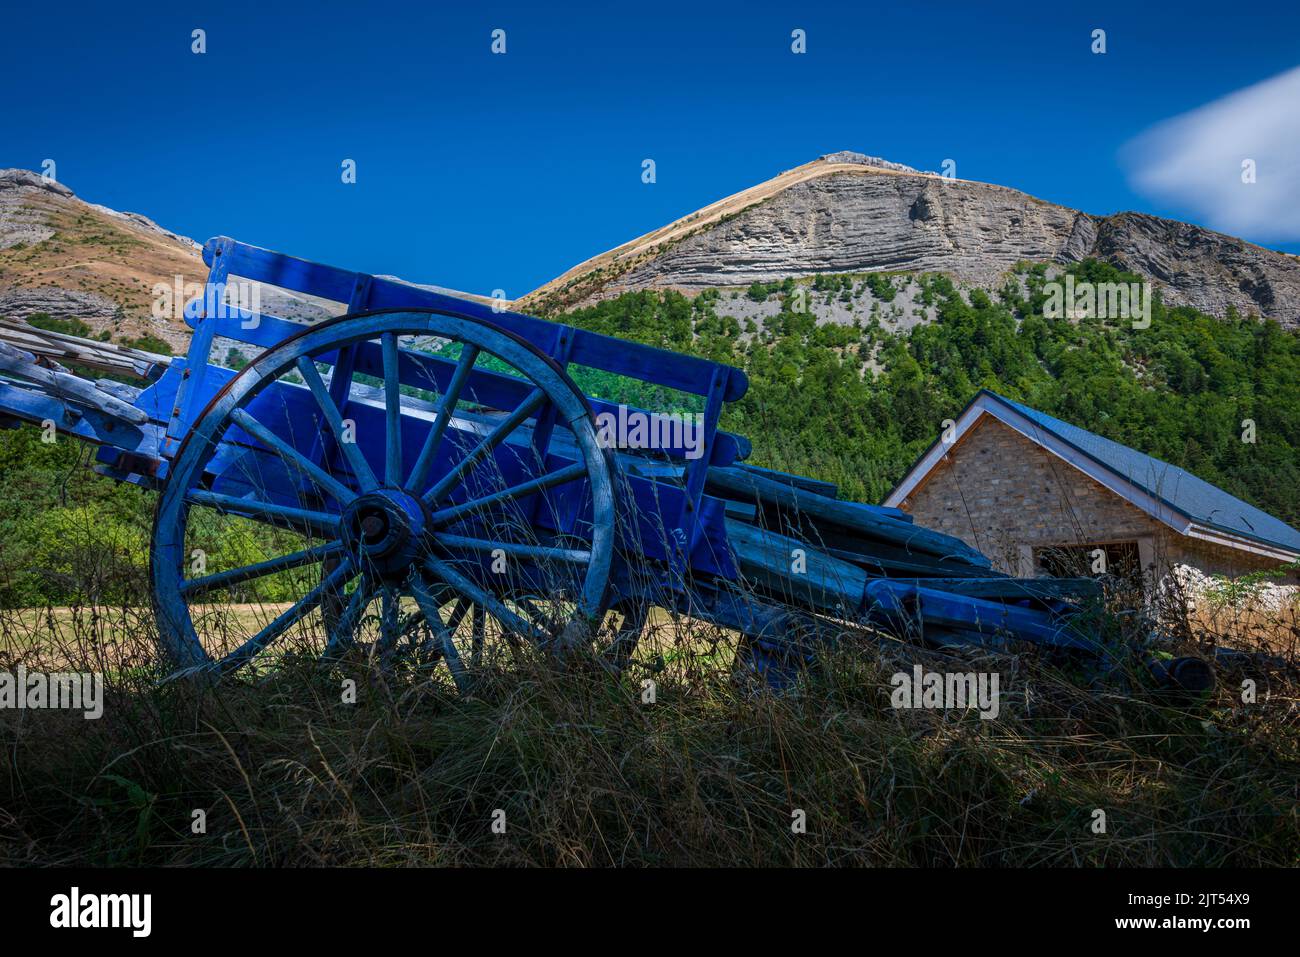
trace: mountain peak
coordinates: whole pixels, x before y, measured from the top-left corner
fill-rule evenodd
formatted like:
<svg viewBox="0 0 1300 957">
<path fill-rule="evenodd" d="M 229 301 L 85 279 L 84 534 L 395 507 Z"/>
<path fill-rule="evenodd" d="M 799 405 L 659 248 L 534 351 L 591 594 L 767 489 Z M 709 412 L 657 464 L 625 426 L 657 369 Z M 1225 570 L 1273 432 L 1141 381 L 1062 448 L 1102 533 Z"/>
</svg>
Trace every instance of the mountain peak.
<svg viewBox="0 0 1300 957">
<path fill-rule="evenodd" d="M 65 197 L 70 197 L 74 195 L 72 190 L 62 184 L 35 171 L 18 168 L 0 169 L 0 190 L 13 189 L 21 187 L 27 187 L 44 190 Z"/>
<path fill-rule="evenodd" d="M 831 164 L 847 164 L 868 166 L 900 172 L 913 173 L 923 172 L 909 166 L 859 152 L 847 150 L 843 150 L 826 154 L 818 158 L 820 161 Z"/>
<path fill-rule="evenodd" d="M 28 189 L 44 191 L 55 196 L 80 202 L 105 215 L 179 243 L 196 251 L 202 247 L 192 239 L 168 230 L 142 214 L 115 210 L 108 207 L 83 201 L 66 185 L 35 171 L 18 168 L 0 169 L 0 191 Z M 15 241 L 27 239 L 25 235 L 16 239 L 10 236 L 10 243 L 6 243 L 4 234 L 0 231 L 0 248 Z M 36 241 L 46 238 L 53 233 L 47 232 Z"/>
<path fill-rule="evenodd" d="M 205 272 L 198 245 L 138 214 L 124 213 L 81 200 L 69 187 L 35 170 L 0 168 L 0 317 L 19 320 L 42 314 L 58 319 L 74 319 L 88 326 L 94 335 L 108 335 L 123 343 L 144 335 L 164 338 L 177 348 L 183 347 L 190 331 L 178 317 L 159 319 L 154 317 L 154 286 L 160 283 L 171 289 L 176 281 L 201 282 Z"/>
<path fill-rule="evenodd" d="M 1291 327 L 1300 326 L 1300 259 L 1200 227 L 1143 214 L 1092 215 L 1044 201 L 1007 187 L 940 176 L 856 151 L 835 151 L 721 200 L 579 264 L 517 301 L 517 307 L 554 313 L 639 289 L 672 289 L 686 292 L 739 287 L 825 273 L 942 272 L 961 282 L 996 290 L 1019 262 L 1064 264 L 1094 257 L 1150 279 L 1169 305 L 1187 305 L 1214 316 L 1259 314 Z"/>
</svg>

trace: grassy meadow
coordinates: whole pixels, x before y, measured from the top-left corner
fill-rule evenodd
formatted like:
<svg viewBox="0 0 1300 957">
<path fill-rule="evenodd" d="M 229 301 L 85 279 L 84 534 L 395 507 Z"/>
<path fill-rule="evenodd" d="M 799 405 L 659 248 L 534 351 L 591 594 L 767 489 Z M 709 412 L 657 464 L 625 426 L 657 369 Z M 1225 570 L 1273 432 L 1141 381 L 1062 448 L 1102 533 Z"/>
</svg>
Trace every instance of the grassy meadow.
<svg viewBox="0 0 1300 957">
<path fill-rule="evenodd" d="M 0 613 L 0 670 L 91 670 L 105 675 L 104 717 L 93 721 L 68 711 L 0 710 L 6 773 L 0 781 L 0 865 L 66 865 L 971 866 L 1291 866 L 1300 857 L 1300 736 L 1295 675 L 1273 667 L 1222 674 L 1214 694 L 1189 698 L 1154 689 L 1138 670 L 1093 681 L 1033 655 L 949 655 L 852 636 L 827 652 L 783 695 L 730 673 L 736 637 L 663 612 L 652 618 L 632 667 L 618 679 L 580 658 L 562 666 L 521 654 L 485 671 L 471 698 L 458 695 L 443 669 L 383 668 L 363 652 L 327 670 L 312 660 L 310 623 L 270 669 L 211 687 L 166 680 L 147 609 L 87 605 Z M 999 673 L 1002 711 L 994 721 L 973 711 L 895 710 L 889 677 L 920 662 L 928 669 Z M 1294 653 L 1295 618 L 1268 621 L 1270 647 L 1289 629 Z M 1194 650 L 1215 638 L 1190 625 L 1179 650 Z M 1239 685 L 1249 675 L 1258 683 L 1256 704 L 1243 704 Z"/>
</svg>

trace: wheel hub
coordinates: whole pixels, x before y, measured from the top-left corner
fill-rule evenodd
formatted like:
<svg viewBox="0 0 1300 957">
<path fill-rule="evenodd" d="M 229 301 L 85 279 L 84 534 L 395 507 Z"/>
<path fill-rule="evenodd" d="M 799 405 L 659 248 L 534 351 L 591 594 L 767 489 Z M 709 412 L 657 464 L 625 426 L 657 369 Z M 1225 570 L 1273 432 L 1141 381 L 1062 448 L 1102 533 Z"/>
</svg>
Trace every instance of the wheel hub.
<svg viewBox="0 0 1300 957">
<path fill-rule="evenodd" d="M 393 575 L 406 570 L 416 558 L 427 526 L 427 514 L 421 501 L 401 490 L 385 488 L 362 495 L 352 502 L 342 515 L 341 532 L 344 543 L 357 557 L 364 568 L 370 568 L 384 575 Z"/>
</svg>

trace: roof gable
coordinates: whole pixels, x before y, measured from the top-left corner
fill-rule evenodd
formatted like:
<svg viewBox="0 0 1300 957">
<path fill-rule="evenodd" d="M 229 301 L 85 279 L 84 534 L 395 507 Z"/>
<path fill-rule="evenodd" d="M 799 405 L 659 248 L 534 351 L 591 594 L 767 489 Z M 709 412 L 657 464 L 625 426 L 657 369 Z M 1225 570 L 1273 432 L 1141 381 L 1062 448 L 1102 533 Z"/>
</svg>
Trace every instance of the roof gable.
<svg viewBox="0 0 1300 957">
<path fill-rule="evenodd" d="M 1227 534 L 1225 544 L 1234 545 L 1233 538 L 1242 538 L 1291 553 L 1300 553 L 1300 531 L 1180 468 L 986 390 L 981 390 L 958 418 L 952 445 L 984 415 L 989 413 L 1037 444 L 1057 454 L 1152 516 L 1183 534 L 1198 535 L 1198 528 Z M 885 505 L 898 506 L 922 481 L 949 449 L 941 442 L 935 442 L 885 500 Z"/>
</svg>

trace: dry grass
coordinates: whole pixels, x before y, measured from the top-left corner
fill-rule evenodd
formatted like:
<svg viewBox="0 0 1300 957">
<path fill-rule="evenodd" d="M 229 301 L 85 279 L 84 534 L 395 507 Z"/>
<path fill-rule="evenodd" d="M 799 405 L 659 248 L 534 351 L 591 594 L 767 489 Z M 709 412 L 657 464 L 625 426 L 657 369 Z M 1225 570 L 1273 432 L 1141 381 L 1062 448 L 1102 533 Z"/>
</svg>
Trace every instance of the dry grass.
<svg viewBox="0 0 1300 957">
<path fill-rule="evenodd" d="M 1220 645 L 1250 651 L 1259 651 L 1295 659 L 1300 651 L 1300 605 L 1294 604 L 1278 608 L 1268 608 L 1252 602 L 1231 603 L 1202 600 L 1195 603 L 1188 616 L 1188 627 L 1192 634 L 1207 639 L 1213 637 Z"/>
<path fill-rule="evenodd" d="M 1300 861 L 1300 688 L 1294 664 L 1294 620 L 1195 620 L 1182 600 L 1166 595 L 1165 619 L 1184 623 L 1152 646 L 1143 617 L 1095 608 L 1097 632 L 1124 654 L 1107 674 L 1039 653 L 944 652 L 850 633 L 822 653 L 782 695 L 732 672 L 738 636 L 677 615 L 653 612 L 630 668 L 618 679 L 581 657 L 559 665 L 541 653 L 490 654 L 472 697 L 460 697 L 442 667 L 381 666 L 362 648 L 341 664 L 322 666 L 319 618 L 309 618 L 265 667 L 209 687 L 167 680 L 148 609 L 100 606 L 0 612 L 0 671 L 91 671 L 105 675 L 104 715 L 95 721 L 67 711 L 0 709 L 0 865 L 58 865 L 981 866 L 1293 866 Z M 1001 694 L 998 718 L 984 721 L 972 710 L 902 710 L 891 707 L 892 677 L 919 662 L 930 670 L 998 674 Z M 1229 642 L 1253 652 L 1233 661 L 1212 694 L 1190 697 L 1157 690 L 1139 662 L 1145 654 L 1206 653 Z M 272 602 L 211 608 L 218 634 L 247 635 L 284 608 Z M 1247 679 L 1259 688 L 1254 701 L 1242 700 Z M 1105 812 L 1106 832 L 1093 832 L 1097 810 Z M 798 811 L 806 817 L 806 833 L 791 830 Z"/>
<path fill-rule="evenodd" d="M 634 667 L 620 681 L 578 661 L 561 670 L 540 658 L 519 658 L 486 676 L 474 698 L 459 698 L 439 671 L 385 673 L 361 656 L 333 670 L 291 652 L 262 677 L 202 689 L 179 683 L 162 684 L 147 616 L 120 610 L 79 610 L 5 616 L 1 668 L 99 667 L 107 660 L 94 635 L 113 636 L 104 718 L 95 722 L 62 712 L 0 711 L 0 739 L 8 770 L 0 789 L 0 862 L 12 864 L 353 865 L 1221 865 L 1294 866 L 1298 858 L 1296 686 L 1286 674 L 1272 674 L 1265 701 L 1246 707 L 1229 680 L 1210 699 L 1178 700 L 1146 687 L 1137 673 L 1120 673 L 1090 687 L 1084 674 L 1028 656 L 945 657 L 906 646 L 851 640 L 820 658 L 791 692 L 778 696 L 728 673 L 735 637 L 663 613 L 653 619 Z M 1002 714 L 990 722 L 969 711 L 904 711 L 891 708 L 889 676 L 919 660 L 931 669 L 997 671 L 1002 683 Z M 59 642 L 19 641 L 24 621 L 56 624 Z M 1093 810 L 1106 811 L 1107 833 L 1092 833 Z M 806 812 L 807 833 L 790 829 L 794 810 Z M 206 833 L 191 831 L 196 809 L 206 813 Z M 356 682 L 356 703 L 343 702 L 347 681 Z M 504 812 L 505 834 L 491 829 L 496 811 Z M 655 681 L 655 702 L 644 702 L 646 679 Z"/>
</svg>

